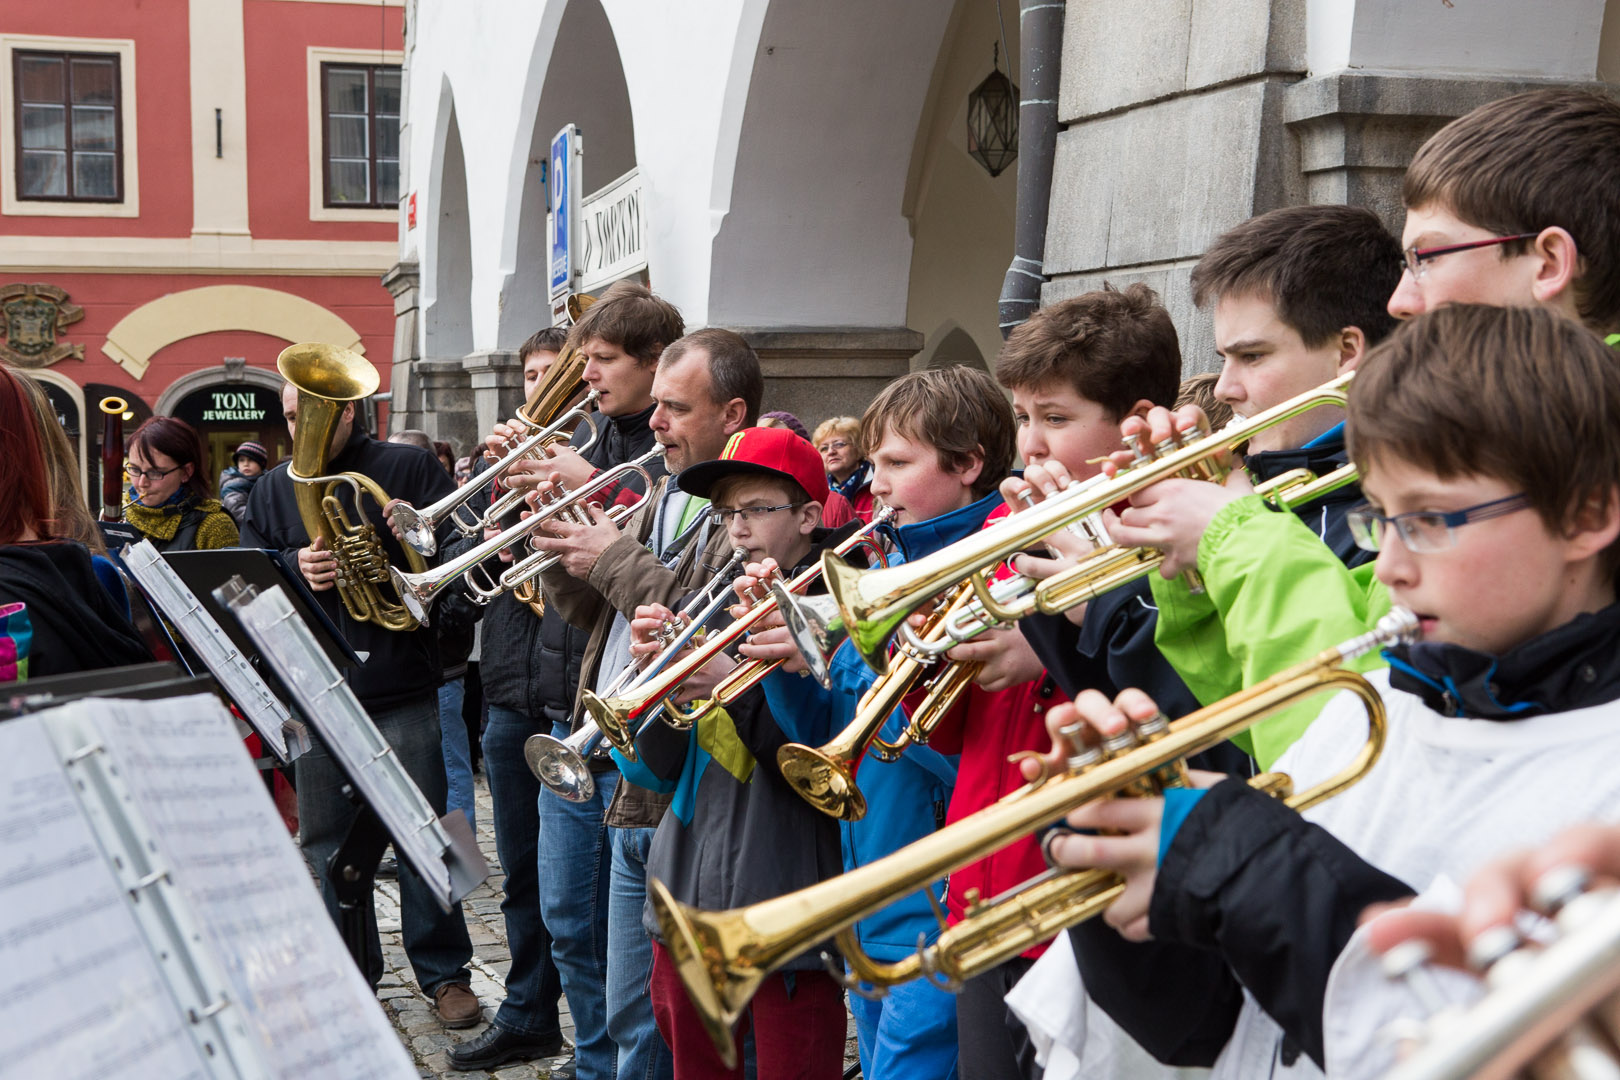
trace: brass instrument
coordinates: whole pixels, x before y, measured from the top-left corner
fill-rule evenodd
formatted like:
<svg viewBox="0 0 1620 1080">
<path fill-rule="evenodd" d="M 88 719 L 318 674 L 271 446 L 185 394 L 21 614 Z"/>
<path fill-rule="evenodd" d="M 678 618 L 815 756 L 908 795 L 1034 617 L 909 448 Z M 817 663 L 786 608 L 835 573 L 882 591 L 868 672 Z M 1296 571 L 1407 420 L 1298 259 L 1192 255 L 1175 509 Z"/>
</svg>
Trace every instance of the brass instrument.
<svg viewBox="0 0 1620 1080">
<path fill-rule="evenodd" d="M 1522 1075 L 1537 1080 L 1595 1080 L 1620 1076 L 1620 899 L 1620 889 L 1589 890 L 1588 873 L 1574 866 L 1549 871 L 1536 883 L 1532 903 L 1536 910 L 1552 919 L 1556 938 L 1546 946 L 1528 943 L 1510 926 L 1499 927 L 1478 937 L 1469 956 L 1488 988 L 1488 995 L 1470 1007 L 1443 1006 L 1427 1019 L 1399 1026 L 1416 1029 L 1409 1056 L 1389 1075 L 1389 1080 L 1505 1080 Z M 1411 981 L 1419 992 L 1428 950 L 1422 941 L 1409 941 L 1391 950 L 1384 959 L 1388 974 Z"/>
<path fill-rule="evenodd" d="M 98 407 L 103 416 L 103 432 L 100 456 L 102 473 L 101 498 L 101 520 L 105 522 L 120 522 L 127 505 L 124 500 L 125 480 L 123 434 L 123 415 L 130 407 L 124 398 L 108 395 L 101 400 Z"/>
<path fill-rule="evenodd" d="M 596 788 L 586 758 L 599 749 L 605 738 L 630 761 L 637 760 L 633 740 L 622 744 L 614 740 L 590 717 L 564 741 L 543 733 L 528 737 L 524 745 L 525 759 L 536 778 L 565 800 L 581 803 L 590 798 Z M 702 640 L 707 622 L 726 604 L 731 584 L 747 556 L 746 548 L 734 548 L 729 562 L 687 600 L 679 612 L 660 628 L 659 638 L 664 646 L 644 664 L 629 663 L 602 695 L 608 699 L 655 676 L 694 640 Z M 634 737 L 658 718 L 661 708 L 649 713 Z M 671 723 L 683 731 L 691 726 Z"/>
<path fill-rule="evenodd" d="M 336 588 L 348 615 L 357 622 L 371 622 L 385 629 L 408 632 L 418 625 L 404 604 L 386 596 L 382 588 L 390 584 L 389 558 L 373 524 L 365 519 L 361 498 L 367 494 L 382 508 L 390 499 L 373 480 L 354 471 L 324 476 L 330 444 L 346 405 L 375 393 L 380 381 L 376 368 L 360 354 L 327 343 L 300 343 L 284 349 L 277 358 L 278 371 L 297 391 L 297 420 L 288 475 L 292 482 L 300 517 L 312 540 L 321 537 L 337 562 Z M 334 492 L 340 484 L 350 487 L 362 524 L 354 523 Z M 408 546 L 404 550 L 414 572 L 426 570 L 422 556 Z"/>
<path fill-rule="evenodd" d="M 1319 406 L 1344 406 L 1352 372 L 1249 418 L 1238 418 L 1217 432 L 1189 440 L 1157 456 L 1144 456 L 1111 479 L 1100 475 L 1074 484 L 1044 501 L 920 559 L 879 571 L 862 571 L 831 561 L 825 570 L 829 593 L 835 600 L 854 647 L 874 670 L 883 671 L 887 662 L 886 645 L 909 614 L 929 600 L 966 581 L 990 613 L 998 608 L 986 578 L 990 569 L 1056 531 L 1080 521 L 1160 481 L 1189 473 L 1218 480 L 1218 456 L 1234 449 L 1259 432 Z"/>
<path fill-rule="evenodd" d="M 913 649 L 908 641 L 901 641 L 885 672 L 862 695 L 852 719 L 836 737 L 817 749 L 793 742 L 778 750 L 778 763 L 785 780 L 801 797 L 824 813 L 850 822 L 865 816 L 866 802 L 854 779 L 855 763 L 868 751 L 881 760 L 894 761 L 911 741 L 926 743 L 929 734 L 977 674 L 977 664 L 946 664 L 930 686 L 928 695 L 901 735 L 890 743 L 877 734 L 925 672 L 937 662 L 937 652 Z M 925 643 L 944 636 L 944 628 L 951 615 L 973 599 L 969 585 L 960 585 L 948 606 L 933 613 L 916 636 Z"/>
<path fill-rule="evenodd" d="M 660 446 L 638 460 L 621 464 L 597 474 L 583 488 L 542 504 L 540 509 L 492 538 L 431 569 L 408 574 L 390 566 L 388 575 L 406 608 L 416 620 L 427 626 L 432 603 L 442 591 L 458 581 L 464 582 L 470 599 L 482 606 L 516 585 L 508 581 L 509 570 L 492 583 L 480 564 L 506 547 L 530 538 L 555 517 L 568 517 L 588 500 L 614 487 L 632 474 L 640 473 L 647 485 L 635 501 L 608 508 L 608 518 L 620 526 L 645 503 L 653 484 L 644 464 L 663 452 Z M 555 562 L 555 557 L 535 554 L 512 568 L 530 566 L 533 579 Z"/>
<path fill-rule="evenodd" d="M 797 574 L 790 582 L 773 582 L 770 596 L 761 600 L 728 627 L 707 635 L 702 645 L 687 656 L 621 694 L 598 695 L 586 690 L 582 696 L 583 705 L 594 723 L 617 747 L 632 744 L 649 710 L 667 712 L 667 703 L 681 682 L 742 639 L 750 629 L 778 608 L 780 597 L 803 592 L 821 575 L 823 563 Z M 710 699 L 677 709 L 682 726 L 690 726 L 711 711 L 726 707 L 780 666 L 781 661 L 749 661 L 742 662 L 717 684 Z M 859 547 L 865 547 L 881 565 L 885 557 L 873 538 L 877 529 L 891 518 L 894 512 L 886 508 L 874 515 L 872 521 L 828 551 L 830 555 L 840 558 Z"/>
<path fill-rule="evenodd" d="M 1033 613 L 1056 615 L 1134 582 L 1162 566 L 1164 555 L 1159 550 L 1108 544 L 1071 566 L 1040 582 L 1021 576 L 1009 583 L 994 582 L 946 623 L 944 637 L 926 645 L 911 639 L 913 648 L 931 648 L 943 651 L 972 639 L 991 628 L 1008 624 Z M 1277 510 L 1292 510 L 1358 481 L 1356 465 L 1348 464 L 1318 476 L 1303 468 L 1285 472 L 1256 487 L 1255 492 Z M 902 623 L 898 632 L 910 638 L 910 627 Z"/>
<path fill-rule="evenodd" d="M 1112 899 L 1106 886 L 1120 879 L 1107 871 L 1063 870 L 1035 887 L 1046 911 L 1031 911 L 1031 897 L 1020 895 L 984 906 L 915 959 L 886 967 L 862 953 L 850 930 L 861 919 L 939 879 L 1053 823 L 1087 802 L 1140 788 L 1157 777 L 1167 781 L 1185 757 L 1210 748 L 1297 701 L 1328 691 L 1349 690 L 1368 713 L 1368 738 L 1348 767 L 1315 787 L 1287 799 L 1288 806 L 1303 810 L 1344 790 L 1366 774 L 1382 750 L 1385 728 L 1384 704 L 1369 682 L 1343 665 L 1362 654 L 1415 636 L 1418 622 L 1410 613 L 1396 608 L 1371 631 L 1177 721 L 1165 724 L 1141 743 L 1129 731 L 1107 746 L 1074 755 L 1062 775 L 1040 778 L 978 812 L 871 863 L 794 893 L 729 911 L 706 912 L 678 903 L 658 879 L 649 880 L 649 894 L 665 946 L 721 1057 L 734 1066 L 733 1024 L 768 973 L 833 935 L 858 976 L 881 981 L 935 972 L 960 980 L 1023 951 L 1060 929 L 1104 909 Z"/>
</svg>

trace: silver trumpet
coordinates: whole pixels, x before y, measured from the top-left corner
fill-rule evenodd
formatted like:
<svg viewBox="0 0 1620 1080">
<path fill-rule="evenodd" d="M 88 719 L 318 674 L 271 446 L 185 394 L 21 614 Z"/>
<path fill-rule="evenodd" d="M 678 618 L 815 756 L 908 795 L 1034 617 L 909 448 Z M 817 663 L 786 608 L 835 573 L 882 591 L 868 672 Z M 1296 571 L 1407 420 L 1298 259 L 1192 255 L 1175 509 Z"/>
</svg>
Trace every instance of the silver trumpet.
<svg viewBox="0 0 1620 1080">
<path fill-rule="evenodd" d="M 524 743 L 525 760 L 538 780 L 560 797 L 572 802 L 584 802 L 593 796 L 596 787 L 587 760 L 599 751 L 607 737 L 594 718 L 588 718 L 564 740 L 545 734 L 531 735 Z M 730 584 L 748 553 L 742 548 L 733 549 L 730 561 L 713 577 L 660 629 L 664 647 L 643 666 L 628 665 L 602 695 L 611 698 L 650 678 L 667 666 L 703 629 L 708 620 L 727 603 Z M 627 745 L 612 744 L 630 759 L 635 760 L 633 740 L 663 713 L 661 707 L 650 712 Z"/>
<path fill-rule="evenodd" d="M 512 568 L 526 568 L 526 573 L 509 582 L 511 569 L 492 582 L 481 563 L 505 548 L 529 538 L 544 525 L 557 517 L 570 518 L 589 499 L 610 489 L 633 474 L 641 474 L 646 486 L 635 502 L 611 507 L 605 513 L 619 527 L 645 502 L 653 485 L 646 466 L 664 451 L 660 446 L 631 462 L 622 463 L 598 474 L 580 488 L 543 503 L 536 512 L 447 562 L 419 573 L 408 573 L 391 566 L 388 573 L 408 611 L 425 626 L 432 603 L 443 590 L 458 581 L 463 581 L 472 600 L 483 605 L 529 578 L 536 578 L 557 561 L 557 557 L 535 552 Z"/>
<path fill-rule="evenodd" d="M 1425 968 L 1427 945 L 1414 941 L 1393 948 L 1384 958 L 1386 973 L 1407 981 L 1416 995 L 1430 1000 L 1431 1016 L 1399 1025 L 1396 1037 L 1410 1051 L 1387 1080 L 1556 1080 L 1612 1080 L 1620 1075 L 1620 889 L 1589 890 L 1586 871 L 1567 866 L 1546 873 L 1535 886 L 1532 905 L 1551 919 L 1557 938 L 1546 947 L 1527 941 L 1509 926 L 1484 933 L 1471 946 L 1469 961 L 1482 975 L 1488 995 L 1466 1009 L 1437 1000 Z"/>
<path fill-rule="evenodd" d="M 590 415 L 599 394 L 593 389 L 581 403 L 547 426 L 535 430 L 512 445 L 507 454 L 478 476 L 428 507 L 417 509 L 404 502 L 394 502 L 389 513 L 408 545 L 423 555 L 434 555 L 437 550 L 436 530 L 448 518 L 463 535 L 476 535 L 486 528 L 498 528 L 500 519 L 522 498 L 521 492 L 509 491 L 494 501 L 482 517 L 472 518 L 460 512 L 466 503 L 480 491 L 505 474 L 519 461 L 533 458 L 546 446 L 559 440 L 583 423 L 590 428 L 591 437 L 581 450 L 587 449 L 600 437 L 597 425 Z"/>
</svg>

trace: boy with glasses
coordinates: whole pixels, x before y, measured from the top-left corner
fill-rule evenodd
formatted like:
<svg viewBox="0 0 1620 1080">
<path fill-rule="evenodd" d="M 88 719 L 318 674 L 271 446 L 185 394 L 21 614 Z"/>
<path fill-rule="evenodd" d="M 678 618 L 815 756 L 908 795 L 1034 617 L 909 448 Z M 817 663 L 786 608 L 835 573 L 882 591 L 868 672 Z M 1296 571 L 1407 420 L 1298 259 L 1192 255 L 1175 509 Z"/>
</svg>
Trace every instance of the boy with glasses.
<svg viewBox="0 0 1620 1080">
<path fill-rule="evenodd" d="M 1116 1014 L 1144 1046 L 1183 1048 L 1177 1064 L 1214 1065 L 1215 1076 L 1383 1076 L 1393 1065 L 1393 1045 L 1378 1035 L 1391 1021 L 1434 1011 L 1381 973 L 1357 921 L 1368 904 L 1401 901 L 1432 887 L 1434 903 L 1503 848 L 1541 843 L 1577 820 L 1614 815 L 1620 747 L 1620 611 L 1614 576 L 1620 561 L 1620 369 L 1600 338 L 1545 309 L 1453 305 L 1416 319 L 1370 356 L 1349 393 L 1348 439 L 1370 505 L 1351 518 L 1358 541 L 1376 550 L 1375 574 L 1394 600 L 1417 616 L 1423 640 L 1386 650 L 1391 666 L 1368 676 L 1388 708 L 1387 745 L 1360 782 L 1302 815 L 1237 781 L 1093 804 L 1068 816 L 1070 827 L 1103 832 L 1056 838 L 1049 847 L 1059 865 L 1108 868 L 1124 875 L 1127 889 L 1105 918 L 1126 936 L 1196 957 L 1218 954 L 1225 968 L 1205 986 L 1205 1010 L 1152 1014 L 1153 987 L 1138 985 L 1145 1007 Z M 1303 790 L 1342 770 L 1366 735 L 1365 709 L 1349 694 L 1340 694 L 1276 764 Z M 1153 717 L 1157 706 L 1143 693 L 1128 690 L 1115 700 L 1089 693 L 1048 720 L 1055 744 L 1066 749 L 1074 723 L 1106 738 Z"/>
</svg>

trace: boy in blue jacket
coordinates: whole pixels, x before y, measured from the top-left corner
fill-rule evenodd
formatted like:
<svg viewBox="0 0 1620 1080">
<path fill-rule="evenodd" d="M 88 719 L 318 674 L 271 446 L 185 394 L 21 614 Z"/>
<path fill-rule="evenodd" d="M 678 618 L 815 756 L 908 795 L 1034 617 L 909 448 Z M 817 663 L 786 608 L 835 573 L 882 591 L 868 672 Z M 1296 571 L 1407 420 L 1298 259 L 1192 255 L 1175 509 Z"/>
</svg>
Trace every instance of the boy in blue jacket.
<svg viewBox="0 0 1620 1080">
<path fill-rule="evenodd" d="M 1014 421 L 1004 396 L 986 371 L 960 367 L 911 373 L 888 386 L 867 409 L 862 420 L 862 443 L 872 449 L 874 497 L 896 512 L 885 532 L 897 550 L 893 561 L 923 556 L 981 529 L 986 517 L 1002 504 L 996 486 L 1009 471 L 1014 456 Z M 944 821 L 956 772 L 954 759 L 913 743 L 893 763 L 866 757 L 855 776 L 869 808 L 861 820 L 839 824 L 845 870 L 869 863 L 937 829 Z M 869 1080 L 913 1080 L 918 1077 L 955 1078 L 958 1049 L 953 996 L 923 980 L 898 986 L 878 1000 L 852 993 L 849 1004 L 856 1021 L 863 1075 Z M 850 645 L 842 646 L 832 658 L 830 691 L 795 674 L 804 668 L 779 621 L 770 620 L 740 649 L 745 656 L 788 661 L 763 684 L 770 709 L 777 716 L 821 717 L 833 733 L 848 725 L 875 676 Z M 877 961 L 897 961 L 915 952 L 920 937 L 932 941 L 939 930 L 929 897 L 920 892 L 855 925 L 860 947 Z M 908 722 L 903 709 L 896 709 L 879 734 L 885 741 L 897 738 Z M 751 564 L 745 584 L 767 568 Z"/>
</svg>

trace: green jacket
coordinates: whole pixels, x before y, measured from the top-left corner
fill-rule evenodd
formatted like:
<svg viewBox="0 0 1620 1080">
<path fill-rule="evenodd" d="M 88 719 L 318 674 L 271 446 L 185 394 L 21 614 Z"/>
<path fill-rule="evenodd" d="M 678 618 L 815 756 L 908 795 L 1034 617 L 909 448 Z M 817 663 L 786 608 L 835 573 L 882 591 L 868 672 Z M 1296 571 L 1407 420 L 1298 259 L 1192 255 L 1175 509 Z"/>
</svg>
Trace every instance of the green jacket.
<svg viewBox="0 0 1620 1080">
<path fill-rule="evenodd" d="M 1211 704 L 1365 631 L 1392 606 L 1387 592 L 1374 576 L 1371 561 L 1352 569 L 1295 514 L 1270 510 L 1257 495 L 1234 500 L 1215 515 L 1200 542 L 1197 564 L 1206 592 L 1194 595 L 1182 579 L 1167 580 L 1153 574 L 1150 585 L 1159 610 L 1155 642 L 1201 703 Z M 1327 701 L 1324 694 L 1276 714 L 1235 739 L 1266 770 L 1299 737 Z M 1376 652 L 1352 665 L 1359 671 L 1384 666 Z"/>
</svg>

